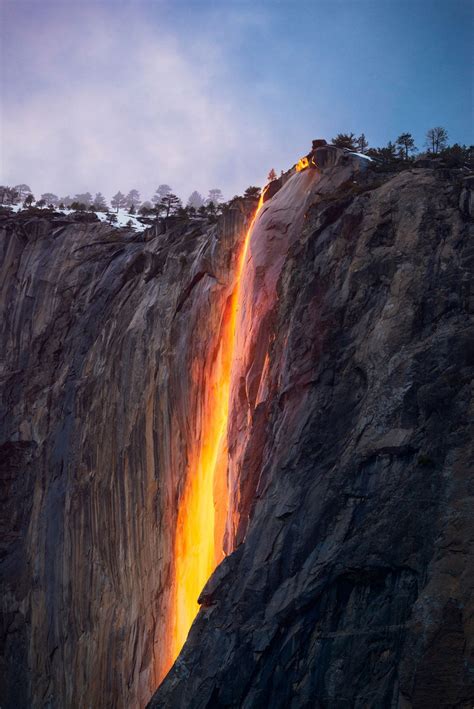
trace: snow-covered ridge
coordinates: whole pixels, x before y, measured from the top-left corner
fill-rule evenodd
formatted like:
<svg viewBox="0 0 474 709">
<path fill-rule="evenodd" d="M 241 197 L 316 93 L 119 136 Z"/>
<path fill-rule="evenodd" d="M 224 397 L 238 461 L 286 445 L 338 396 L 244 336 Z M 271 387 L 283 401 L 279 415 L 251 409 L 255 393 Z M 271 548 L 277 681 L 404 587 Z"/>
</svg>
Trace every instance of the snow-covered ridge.
<svg viewBox="0 0 474 709">
<path fill-rule="evenodd" d="M 114 210 L 108 214 L 104 212 L 98 211 L 90 212 L 88 209 L 87 212 L 95 214 L 101 222 L 109 222 L 111 214 L 116 216 L 117 220 L 112 223 L 115 227 L 124 227 L 128 226 L 139 232 L 144 231 L 147 226 L 140 221 L 135 215 L 130 215 L 126 209 L 119 208 L 118 212 Z M 55 213 L 58 213 L 68 215 L 75 214 L 76 211 L 68 208 L 62 209 L 55 208 Z M 17 213 L 23 210 L 23 204 L 13 205 L 7 207 L 15 213 Z"/>
</svg>

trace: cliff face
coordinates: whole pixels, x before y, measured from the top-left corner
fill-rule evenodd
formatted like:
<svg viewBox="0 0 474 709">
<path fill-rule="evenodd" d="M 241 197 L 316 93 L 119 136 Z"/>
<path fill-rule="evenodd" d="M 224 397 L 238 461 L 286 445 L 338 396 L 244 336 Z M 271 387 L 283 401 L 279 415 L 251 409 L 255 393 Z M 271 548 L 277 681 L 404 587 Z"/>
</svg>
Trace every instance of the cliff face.
<svg viewBox="0 0 474 709">
<path fill-rule="evenodd" d="M 199 433 L 200 399 L 212 364 L 226 301 L 232 289 L 234 258 L 246 221 L 239 210 L 231 212 L 218 227 L 177 225 L 164 234 L 148 231 L 146 239 L 101 225 L 14 218 L 4 220 L 1 242 L 2 363 L 1 484 L 6 503 L 2 510 L 2 707 L 143 707 L 169 665 L 167 628 L 174 529 L 189 451 Z"/>
<path fill-rule="evenodd" d="M 250 358 L 240 363 L 241 405 L 248 414 L 248 429 L 235 435 L 239 471 L 240 545 L 219 567 L 201 595 L 202 608 L 182 653 L 149 707 L 459 707 L 472 705 L 474 632 L 472 380 L 474 361 L 472 253 L 466 210 L 469 195 L 451 175 L 427 170 L 404 172 L 378 185 L 375 178 L 343 174 L 341 165 L 326 170 L 305 195 L 305 216 L 294 234 L 279 206 L 291 188 L 289 183 L 271 200 L 255 226 L 251 244 L 254 263 L 247 276 L 257 289 L 271 281 L 275 259 L 267 259 L 269 244 L 291 238 L 271 306 L 252 319 Z"/>
<path fill-rule="evenodd" d="M 357 162 L 338 162 L 292 176 L 263 206 L 253 230 L 244 272 L 232 378 L 228 436 L 231 507 L 225 541 L 230 552 L 201 593 L 201 608 L 182 653 L 151 702 L 150 707 L 471 707 L 474 619 L 473 595 L 472 380 L 474 365 L 472 250 L 468 229 L 470 193 L 457 174 L 423 168 L 388 177 L 360 172 Z M 145 706 L 167 666 L 169 597 L 173 563 L 173 535 L 190 452 L 199 440 L 203 416 L 202 393 L 211 377 L 234 280 L 236 257 L 248 220 L 236 209 L 214 227 L 178 224 L 163 233 L 151 230 L 141 238 L 104 226 L 5 218 L 1 237 L 2 395 L 0 482 L 6 501 L 2 522 L 3 644 L 2 707 L 132 707 Z"/>
</svg>

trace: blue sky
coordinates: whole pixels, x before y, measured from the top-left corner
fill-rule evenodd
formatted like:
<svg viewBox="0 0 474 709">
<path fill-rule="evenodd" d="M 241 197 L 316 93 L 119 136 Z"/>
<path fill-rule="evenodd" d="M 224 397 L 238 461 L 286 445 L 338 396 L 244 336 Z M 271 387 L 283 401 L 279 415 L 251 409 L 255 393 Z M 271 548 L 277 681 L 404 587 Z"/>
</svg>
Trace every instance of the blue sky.
<svg viewBox="0 0 474 709">
<path fill-rule="evenodd" d="M 86 190 L 103 192 L 107 195 L 137 187 L 147 199 L 159 183 L 167 182 L 185 199 L 194 188 L 204 193 L 211 187 L 221 187 L 227 199 L 252 184 L 262 184 L 270 168 L 285 169 L 307 150 L 314 137 L 330 138 L 340 131 L 364 132 L 371 145 L 379 146 L 409 130 L 422 149 L 426 130 L 438 124 L 446 127 L 452 142 L 473 143 L 472 56 L 474 4 L 469 0 L 323 0 L 282 2 L 231 0 L 224 1 L 110 0 L 75 2 L 71 0 L 1 0 L 2 23 L 1 128 L 1 183 L 29 182 L 35 193 L 50 191 L 63 195 Z"/>
</svg>

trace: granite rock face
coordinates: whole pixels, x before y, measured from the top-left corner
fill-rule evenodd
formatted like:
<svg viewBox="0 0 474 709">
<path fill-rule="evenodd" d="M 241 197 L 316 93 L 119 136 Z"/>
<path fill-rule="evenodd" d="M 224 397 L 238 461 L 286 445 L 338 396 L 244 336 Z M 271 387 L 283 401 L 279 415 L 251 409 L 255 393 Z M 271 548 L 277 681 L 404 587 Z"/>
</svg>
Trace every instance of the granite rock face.
<svg viewBox="0 0 474 709">
<path fill-rule="evenodd" d="M 199 432 L 200 396 L 217 344 L 225 303 L 231 292 L 235 256 L 246 222 L 246 215 L 237 209 L 227 214 L 218 227 L 196 223 L 170 225 L 166 232 L 157 227 L 140 236 L 100 224 L 78 224 L 59 218 L 5 217 L 2 222 L 0 295 L 2 311 L 1 354 L 2 407 L 0 449 L 1 520 L 2 650 L 0 705 L 4 707 L 138 707 L 146 704 L 163 674 L 166 655 L 166 621 L 176 509 L 186 467 L 187 452 Z"/>
<path fill-rule="evenodd" d="M 387 176 L 344 174 L 338 165 L 325 170 L 306 195 L 305 215 L 285 255 L 270 314 L 253 323 L 252 352 L 262 346 L 268 356 L 257 374 L 254 357 L 241 365 L 240 380 L 247 394 L 258 379 L 259 397 L 241 397 L 250 421 L 237 457 L 241 527 L 235 551 L 217 568 L 200 597 L 202 607 L 180 656 L 149 707 L 381 708 L 471 707 L 474 699 L 474 486 L 473 401 L 474 347 L 473 235 L 466 215 L 466 181 L 448 171 L 418 170 Z M 256 253 L 273 218 L 274 240 L 291 230 L 278 213 L 278 197 L 289 185 L 285 184 L 258 220 L 252 242 Z M 260 263 L 259 283 L 266 283 L 268 268 Z"/>
<path fill-rule="evenodd" d="M 469 230 L 472 182 L 454 172 L 420 168 L 395 175 L 360 172 L 357 162 L 337 157 L 321 170 L 287 175 L 274 187 L 255 224 L 245 271 L 229 425 L 229 470 L 234 510 L 227 541 L 230 552 L 200 594 L 201 609 L 179 658 L 150 702 L 150 707 L 198 709 L 206 707 L 375 707 L 471 707 L 473 703 L 474 576 L 473 401 L 474 348 L 473 235 Z M 58 218 L 5 217 L 0 223 L 1 384 L 2 400 L 0 439 L 2 625 L 1 707 L 144 707 L 158 686 L 165 667 L 166 627 L 174 529 L 189 451 L 199 437 L 202 389 L 208 381 L 234 279 L 236 257 L 250 216 L 236 208 L 214 226 L 175 222 L 137 235 L 96 223 L 75 224 Z"/>
</svg>

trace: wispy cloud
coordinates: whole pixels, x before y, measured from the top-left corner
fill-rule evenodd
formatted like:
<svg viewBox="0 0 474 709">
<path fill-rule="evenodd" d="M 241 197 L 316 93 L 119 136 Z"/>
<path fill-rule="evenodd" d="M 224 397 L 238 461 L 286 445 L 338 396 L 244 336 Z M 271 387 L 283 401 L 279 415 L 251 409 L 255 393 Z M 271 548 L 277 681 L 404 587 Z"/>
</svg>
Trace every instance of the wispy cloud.
<svg viewBox="0 0 474 709">
<path fill-rule="evenodd" d="M 181 37 L 163 24 L 151 27 L 137 7 L 123 8 L 114 17 L 113 6 L 106 12 L 103 5 L 90 5 L 67 13 L 64 6 L 48 16 L 39 19 L 39 28 L 25 14 L 23 26 L 18 13 L 9 20 L 22 46 L 18 66 L 12 65 L 16 52 L 6 58 L 14 75 L 4 85 L 2 105 L 2 182 L 9 184 L 26 181 L 38 192 L 50 190 L 60 194 L 100 190 L 108 194 L 136 187 L 148 198 L 160 182 L 167 182 L 185 198 L 195 188 L 203 191 L 216 186 L 221 187 L 229 197 L 252 181 L 262 181 L 269 167 L 266 163 L 270 143 L 264 112 L 255 105 L 245 104 L 246 95 L 231 74 L 224 46 L 201 32 L 196 40 L 189 33 Z"/>
</svg>

